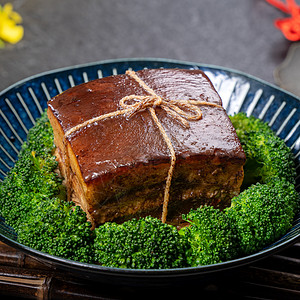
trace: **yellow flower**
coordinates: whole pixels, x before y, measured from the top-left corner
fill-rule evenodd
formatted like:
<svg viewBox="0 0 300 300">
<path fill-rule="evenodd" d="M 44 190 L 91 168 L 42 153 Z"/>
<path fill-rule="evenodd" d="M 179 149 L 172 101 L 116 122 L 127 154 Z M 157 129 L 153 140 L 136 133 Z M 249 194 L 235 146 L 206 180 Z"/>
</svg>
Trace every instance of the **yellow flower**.
<svg viewBox="0 0 300 300">
<path fill-rule="evenodd" d="M 19 24 L 22 22 L 22 18 L 17 12 L 13 11 L 13 7 L 11 3 L 7 3 L 2 8 L 0 4 L 0 46 L 1 44 L 1 40 L 4 41 L 14 44 L 18 42 L 22 39 L 24 34 L 24 30 L 22 26 L 17 24 Z"/>
</svg>

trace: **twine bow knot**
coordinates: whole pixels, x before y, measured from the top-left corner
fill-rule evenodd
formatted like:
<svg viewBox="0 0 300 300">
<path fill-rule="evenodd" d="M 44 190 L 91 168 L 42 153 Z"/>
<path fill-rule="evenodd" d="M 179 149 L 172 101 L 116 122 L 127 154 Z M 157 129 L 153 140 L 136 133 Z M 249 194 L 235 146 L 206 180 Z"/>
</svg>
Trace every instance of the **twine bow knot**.
<svg viewBox="0 0 300 300">
<path fill-rule="evenodd" d="M 167 114 L 171 116 L 184 126 L 184 127 L 189 128 L 190 126 L 189 121 L 196 121 L 202 119 L 202 112 L 199 105 L 208 105 L 220 107 L 219 105 L 205 101 L 196 100 L 168 99 L 163 98 L 158 95 L 138 77 L 134 71 L 126 71 L 126 74 L 130 76 L 138 82 L 150 95 L 145 96 L 137 95 L 132 95 L 126 96 L 121 99 L 119 103 L 122 109 L 131 109 L 128 115 L 128 119 L 129 118 L 138 112 L 144 110 L 148 108 L 154 108 L 159 107 L 163 109 Z"/>
<path fill-rule="evenodd" d="M 128 114 L 128 118 L 129 118 L 138 112 L 146 109 L 151 107 L 154 108 L 159 107 L 163 109 L 169 115 L 181 123 L 184 127 L 189 128 L 190 126 L 188 121 L 193 120 L 200 120 L 202 117 L 202 113 L 201 109 L 190 101 L 180 100 L 172 100 L 164 99 L 158 96 L 146 96 L 130 95 L 130 96 L 123 97 L 119 103 L 123 109 L 127 109 L 131 108 L 131 112 Z M 130 105 L 126 102 L 131 102 Z M 184 107 L 186 111 L 182 109 Z"/>
<path fill-rule="evenodd" d="M 128 119 L 140 111 L 148 109 L 152 117 L 168 147 L 171 159 L 170 167 L 168 172 L 164 194 L 162 215 L 161 219 L 164 224 L 166 222 L 168 202 L 169 202 L 169 193 L 176 160 L 176 154 L 171 141 L 156 114 L 155 108 L 159 107 L 175 119 L 186 128 L 190 127 L 189 121 L 196 121 L 202 119 L 202 112 L 199 105 L 205 105 L 223 108 L 223 107 L 217 104 L 205 101 L 193 100 L 177 100 L 165 99 L 156 94 L 153 89 L 146 85 L 144 81 L 133 71 L 128 71 L 125 73 L 135 80 L 149 95 L 131 95 L 123 97 L 119 102 L 119 104 L 122 109 L 93 118 L 82 123 L 68 130 L 65 134 L 65 138 L 74 132 L 86 126 L 104 119 L 121 115 L 126 115 Z"/>
</svg>

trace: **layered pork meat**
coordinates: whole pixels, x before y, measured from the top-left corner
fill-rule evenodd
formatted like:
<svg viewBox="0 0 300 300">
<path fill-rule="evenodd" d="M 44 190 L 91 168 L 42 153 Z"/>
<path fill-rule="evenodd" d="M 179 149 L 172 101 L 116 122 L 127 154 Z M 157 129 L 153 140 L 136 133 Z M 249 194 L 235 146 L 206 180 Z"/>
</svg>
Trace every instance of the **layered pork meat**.
<svg viewBox="0 0 300 300">
<path fill-rule="evenodd" d="M 94 226 L 110 221 L 122 222 L 130 218 L 148 215 L 160 217 L 162 212 L 163 195 L 170 163 L 170 151 L 157 126 L 147 109 L 139 112 L 130 117 L 121 115 L 94 122 L 77 130 L 66 136 L 67 132 L 76 126 L 101 115 L 120 110 L 119 100 L 128 95 L 138 95 L 145 96 L 149 94 L 140 84 L 125 74 L 107 77 L 76 86 L 51 99 L 48 103 L 48 116 L 53 127 L 56 152 L 62 174 L 65 178 L 69 199 L 79 204 L 87 214 Z M 203 115 L 200 121 L 190 121 L 190 128 L 185 128 L 159 107 L 154 108 L 158 117 L 173 145 L 176 155 L 176 163 L 170 189 L 167 222 L 179 225 L 181 214 L 201 205 L 207 204 L 222 208 L 229 206 L 231 198 L 239 193 L 243 177 L 243 167 L 245 156 L 235 131 L 224 109 L 219 107 L 201 105 Z M 143 70 L 136 73 L 143 82 L 164 99 L 201 100 L 222 105 L 221 99 L 205 74 L 198 70 L 159 69 L 155 70 Z"/>
</svg>

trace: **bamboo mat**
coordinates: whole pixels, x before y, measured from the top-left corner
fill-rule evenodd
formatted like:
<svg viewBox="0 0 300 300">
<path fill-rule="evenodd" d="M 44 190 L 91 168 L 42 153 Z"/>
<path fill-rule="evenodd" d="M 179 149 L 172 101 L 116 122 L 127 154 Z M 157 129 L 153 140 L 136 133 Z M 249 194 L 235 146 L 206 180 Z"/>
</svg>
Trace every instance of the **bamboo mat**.
<svg viewBox="0 0 300 300">
<path fill-rule="evenodd" d="M 217 280 L 213 280 L 200 287 L 194 284 L 190 286 L 181 287 L 139 288 L 135 287 L 117 286 L 84 280 L 62 271 L 54 269 L 0 242 L 0 298 L 11 299 L 21 298 L 32 299 L 144 299 L 158 299 L 165 298 L 182 299 L 198 298 L 211 299 L 300 299 L 300 242 L 278 254 L 262 260 L 248 266 L 241 267 Z"/>
</svg>

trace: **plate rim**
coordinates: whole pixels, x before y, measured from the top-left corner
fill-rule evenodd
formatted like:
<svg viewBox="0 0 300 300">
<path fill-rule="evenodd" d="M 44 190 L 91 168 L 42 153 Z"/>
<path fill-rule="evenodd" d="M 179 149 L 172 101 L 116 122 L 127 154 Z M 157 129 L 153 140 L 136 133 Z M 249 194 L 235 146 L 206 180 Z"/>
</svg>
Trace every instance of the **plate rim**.
<svg viewBox="0 0 300 300">
<path fill-rule="evenodd" d="M 239 267 L 245 266 L 258 261 L 285 249 L 300 240 L 300 233 L 290 239 L 285 241 L 280 244 L 280 249 L 275 245 L 271 248 L 264 249 L 249 255 L 230 260 L 215 264 L 206 265 L 202 265 L 194 267 L 175 268 L 165 269 L 136 269 L 124 268 L 108 267 L 90 263 L 79 262 L 49 254 L 24 245 L 7 237 L 0 232 L 0 240 L 13 247 L 16 249 L 20 250 L 36 259 L 39 259 L 47 264 L 59 263 L 58 264 L 63 267 L 71 267 L 72 270 L 82 271 L 82 267 L 91 272 L 96 274 L 101 273 L 118 276 L 143 276 L 149 278 L 149 276 L 170 277 L 174 277 L 189 276 L 197 274 L 202 275 L 216 272 L 220 272 Z"/>
<path fill-rule="evenodd" d="M 52 69 L 34 74 L 24 78 L 12 84 L 0 91 L 0 96 L 1 96 L 13 88 L 15 88 L 31 80 L 45 76 L 61 72 L 88 67 L 92 67 L 98 65 L 114 63 L 139 62 L 145 61 L 146 62 L 152 62 L 169 63 L 187 65 L 193 65 L 199 67 L 208 68 L 225 71 L 239 75 L 261 83 L 269 86 L 279 91 L 287 94 L 291 96 L 300 101 L 300 97 L 285 89 L 278 86 L 274 83 L 269 82 L 256 76 L 233 68 L 220 66 L 215 64 L 201 63 L 190 61 L 181 60 L 164 58 L 142 57 L 135 58 L 122 58 L 110 59 L 102 60 L 79 64 L 72 65 L 59 68 Z"/>
</svg>

